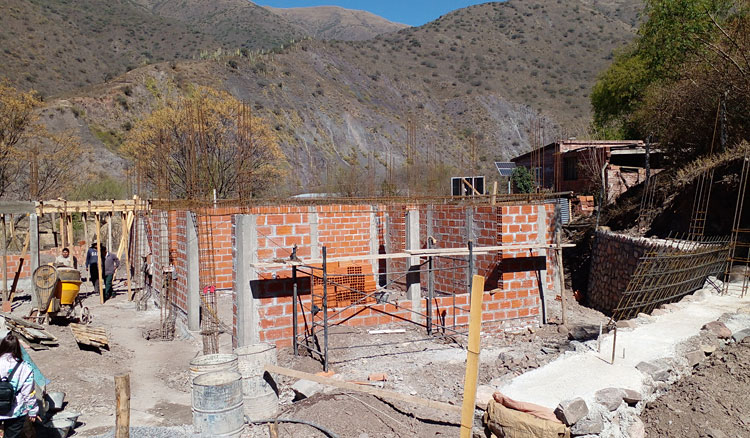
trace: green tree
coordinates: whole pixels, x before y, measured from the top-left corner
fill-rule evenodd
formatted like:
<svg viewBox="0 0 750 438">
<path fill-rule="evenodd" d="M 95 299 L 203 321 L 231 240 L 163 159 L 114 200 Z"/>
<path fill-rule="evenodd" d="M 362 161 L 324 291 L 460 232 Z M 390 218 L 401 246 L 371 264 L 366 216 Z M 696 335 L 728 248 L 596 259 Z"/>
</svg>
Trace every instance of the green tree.
<svg viewBox="0 0 750 438">
<path fill-rule="evenodd" d="M 534 190 L 534 186 L 533 179 L 532 175 L 526 167 L 520 166 L 514 169 L 511 175 L 511 180 L 515 189 L 515 193 L 532 193 Z"/>
</svg>

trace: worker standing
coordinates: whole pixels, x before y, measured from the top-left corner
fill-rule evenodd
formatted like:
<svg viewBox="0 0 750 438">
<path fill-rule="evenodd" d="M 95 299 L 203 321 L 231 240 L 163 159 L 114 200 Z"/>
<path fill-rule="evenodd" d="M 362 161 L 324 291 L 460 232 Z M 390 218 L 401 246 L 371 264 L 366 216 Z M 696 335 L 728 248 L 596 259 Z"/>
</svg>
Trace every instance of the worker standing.
<svg viewBox="0 0 750 438">
<path fill-rule="evenodd" d="M 107 300 L 115 296 L 112 285 L 114 277 L 116 271 L 120 265 L 120 260 L 114 253 L 106 251 L 106 248 L 102 248 L 103 253 L 105 254 L 104 261 L 104 283 L 105 281 L 104 299 Z"/>
<path fill-rule="evenodd" d="M 92 242 L 91 247 L 88 249 L 86 257 L 86 269 L 89 270 L 90 278 L 95 291 L 99 291 L 99 260 L 96 242 Z"/>
</svg>

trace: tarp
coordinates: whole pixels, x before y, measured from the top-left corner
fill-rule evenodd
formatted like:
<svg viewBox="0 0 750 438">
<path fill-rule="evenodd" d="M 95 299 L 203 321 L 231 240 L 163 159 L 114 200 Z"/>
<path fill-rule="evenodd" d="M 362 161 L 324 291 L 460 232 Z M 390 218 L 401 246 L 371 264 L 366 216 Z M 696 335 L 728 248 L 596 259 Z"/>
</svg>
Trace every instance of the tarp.
<svg viewBox="0 0 750 438">
<path fill-rule="evenodd" d="M 569 430 L 565 425 L 548 420 L 542 419 L 527 413 L 507 408 L 494 400 L 490 400 L 488 404 L 487 410 L 483 418 L 485 423 L 495 437 L 502 438 L 570 438 L 570 434 Z"/>
</svg>

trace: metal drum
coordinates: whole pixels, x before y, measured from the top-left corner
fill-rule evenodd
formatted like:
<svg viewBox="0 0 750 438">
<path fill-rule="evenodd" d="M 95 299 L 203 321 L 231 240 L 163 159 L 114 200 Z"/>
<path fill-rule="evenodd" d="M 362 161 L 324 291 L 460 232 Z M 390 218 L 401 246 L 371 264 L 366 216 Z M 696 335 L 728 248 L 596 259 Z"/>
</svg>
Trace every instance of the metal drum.
<svg viewBox="0 0 750 438">
<path fill-rule="evenodd" d="M 244 411 L 249 420 L 258 420 L 271 418 L 275 416 L 278 410 L 278 389 L 276 384 L 269 373 L 264 372 L 264 366 L 268 364 L 277 365 L 276 346 L 271 344 L 260 343 L 236 348 L 234 352 L 238 358 L 239 371 L 242 376 L 242 386 L 244 401 Z"/>
<path fill-rule="evenodd" d="M 222 371 L 200 375 L 193 380 L 192 397 L 193 427 L 203 437 L 239 437 L 244 429 L 244 422 L 242 388 L 242 379 L 240 374 L 236 372 Z"/>
<path fill-rule="evenodd" d="M 234 354 L 210 354 L 196 357 L 190 363 L 190 379 L 191 385 L 195 378 L 203 374 L 224 371 L 239 372 L 238 363 L 238 357 Z"/>
</svg>

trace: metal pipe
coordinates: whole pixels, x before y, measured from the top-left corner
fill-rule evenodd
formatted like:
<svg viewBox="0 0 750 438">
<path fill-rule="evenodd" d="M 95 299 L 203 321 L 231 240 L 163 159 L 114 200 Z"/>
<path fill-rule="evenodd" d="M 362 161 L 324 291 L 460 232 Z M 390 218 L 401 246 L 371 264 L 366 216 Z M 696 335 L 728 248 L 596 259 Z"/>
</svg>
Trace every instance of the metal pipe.
<svg viewBox="0 0 750 438">
<path fill-rule="evenodd" d="M 324 372 L 328 372 L 328 313 L 327 290 L 327 247 L 323 245 L 322 250 L 323 285 L 323 298 L 322 302 L 324 326 L 324 335 L 323 358 Z"/>
<path fill-rule="evenodd" d="M 293 346 L 294 356 L 298 356 L 298 314 L 297 316 L 298 309 L 298 305 L 297 301 L 298 297 L 297 269 L 296 266 L 292 266 L 293 292 Z"/>
</svg>

